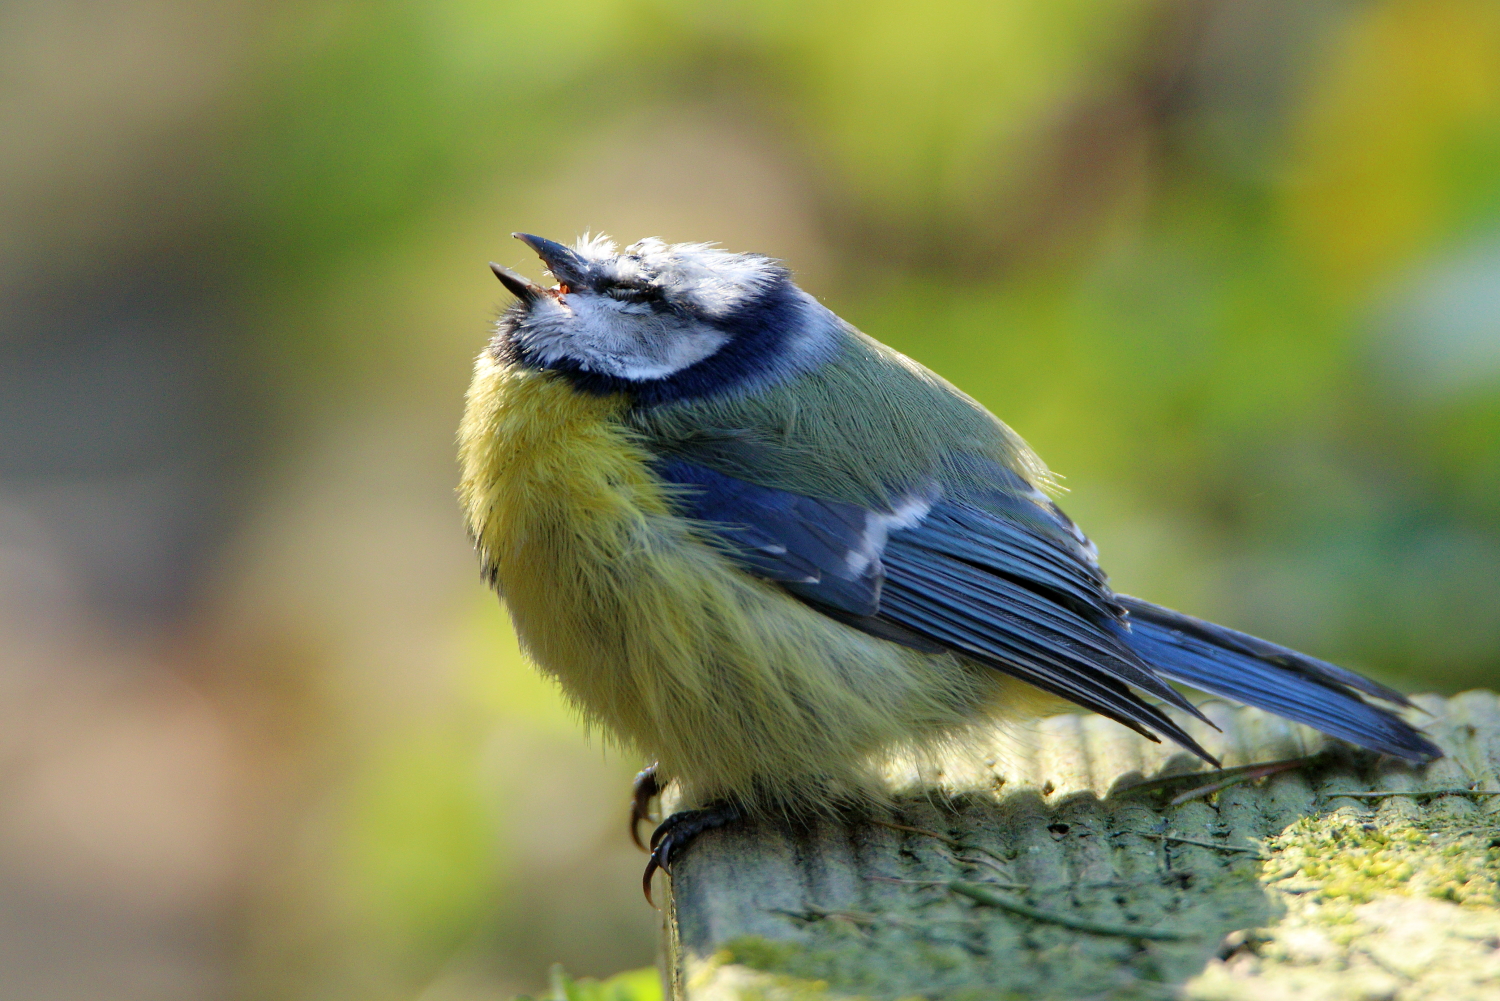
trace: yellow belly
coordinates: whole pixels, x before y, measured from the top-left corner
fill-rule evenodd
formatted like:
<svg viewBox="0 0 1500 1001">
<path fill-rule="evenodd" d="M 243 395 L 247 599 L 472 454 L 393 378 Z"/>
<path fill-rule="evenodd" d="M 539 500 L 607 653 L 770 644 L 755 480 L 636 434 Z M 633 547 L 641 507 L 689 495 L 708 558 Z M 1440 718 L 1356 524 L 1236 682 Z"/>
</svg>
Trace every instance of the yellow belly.
<svg viewBox="0 0 1500 1001">
<path fill-rule="evenodd" d="M 663 484 L 649 471 L 648 455 L 618 419 L 626 401 L 577 393 L 561 376 L 502 365 L 486 354 L 479 358 L 460 435 L 462 474 L 460 499 L 486 569 L 502 593 L 526 650 L 586 715 L 624 743 L 659 761 L 663 775 L 683 781 L 689 799 L 736 796 L 752 805 L 816 805 L 869 793 L 885 755 L 950 739 L 974 724 L 997 695 L 998 677 L 945 655 L 921 654 L 844 627 L 736 568 L 670 509 Z"/>
</svg>

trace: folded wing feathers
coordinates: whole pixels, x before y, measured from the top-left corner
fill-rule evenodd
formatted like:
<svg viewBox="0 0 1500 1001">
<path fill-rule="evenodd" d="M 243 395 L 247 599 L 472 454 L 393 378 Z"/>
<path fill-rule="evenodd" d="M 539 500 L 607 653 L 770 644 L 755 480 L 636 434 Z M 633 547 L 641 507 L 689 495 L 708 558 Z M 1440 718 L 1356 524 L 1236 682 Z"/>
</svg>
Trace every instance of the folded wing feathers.
<svg viewBox="0 0 1500 1001">
<path fill-rule="evenodd" d="M 1106 616 L 1118 613 L 1097 579 L 1082 565 L 1069 559 L 1059 550 L 1038 540 L 1021 538 L 1023 530 L 1005 523 L 999 518 L 971 509 L 965 513 L 953 505 L 941 505 L 926 522 L 901 534 L 906 540 L 1006 576 L 1024 578 L 1053 591 L 1075 604 Z"/>
<path fill-rule="evenodd" d="M 1351 672 L 1281 646 L 1110 591 L 1088 543 L 1053 505 L 1029 486 L 975 492 L 965 502 L 914 495 L 911 504 L 889 514 L 765 487 L 672 457 L 657 467 L 664 479 L 682 489 L 682 514 L 707 524 L 749 572 L 782 584 L 789 592 L 850 626 L 921 650 L 950 649 L 1122 723 L 1155 741 L 1158 732 L 1211 762 L 1215 760 L 1174 721 L 1128 686 L 1203 720 L 1201 712 L 1162 678 L 1168 678 L 1270 711 L 1364 746 L 1418 762 L 1441 755 L 1437 748 L 1395 715 L 1362 701 L 1357 691 L 1400 705 L 1411 705 L 1401 694 Z"/>
<path fill-rule="evenodd" d="M 1189 701 L 1153 674 L 1137 656 L 1111 636 L 1060 606 L 1052 605 L 1026 589 L 954 559 L 904 543 L 898 537 L 887 547 L 886 560 L 889 573 L 883 594 L 881 614 L 914 631 L 923 631 L 922 620 L 902 614 L 901 601 L 915 602 L 928 609 L 941 608 L 945 618 L 968 635 L 968 646 L 996 659 L 1029 659 L 1037 669 L 1045 667 L 1090 683 L 1106 680 L 1115 685 L 1123 681 L 1203 720 L 1201 714 Z"/>
<path fill-rule="evenodd" d="M 1008 642 L 1004 637 L 977 635 L 970 627 L 970 622 L 952 614 L 943 606 L 909 591 L 888 593 L 884 611 L 896 621 L 921 621 L 921 632 L 938 640 L 949 648 L 1116 721 L 1154 741 L 1159 741 L 1155 729 L 1212 763 L 1218 762 L 1168 717 L 1129 691 L 1124 684 L 1099 673 L 1077 671 L 1019 643 Z"/>
</svg>

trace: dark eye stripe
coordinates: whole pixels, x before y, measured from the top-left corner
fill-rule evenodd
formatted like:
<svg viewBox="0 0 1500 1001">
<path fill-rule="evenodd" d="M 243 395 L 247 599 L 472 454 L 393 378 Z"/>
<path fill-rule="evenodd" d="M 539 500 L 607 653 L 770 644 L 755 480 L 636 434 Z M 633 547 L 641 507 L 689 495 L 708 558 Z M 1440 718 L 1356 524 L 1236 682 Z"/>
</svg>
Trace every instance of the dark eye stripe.
<svg viewBox="0 0 1500 1001">
<path fill-rule="evenodd" d="M 617 285 L 608 287 L 603 290 L 605 294 L 620 301 L 631 302 L 643 302 L 661 298 L 658 290 L 648 286 L 644 287 L 624 286 Z"/>
</svg>

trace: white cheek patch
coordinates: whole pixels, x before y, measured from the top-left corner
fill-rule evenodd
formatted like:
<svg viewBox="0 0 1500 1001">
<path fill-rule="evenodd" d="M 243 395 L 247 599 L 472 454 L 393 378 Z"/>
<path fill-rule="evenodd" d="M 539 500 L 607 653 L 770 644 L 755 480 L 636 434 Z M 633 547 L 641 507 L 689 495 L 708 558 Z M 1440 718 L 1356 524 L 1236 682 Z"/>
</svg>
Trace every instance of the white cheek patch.
<svg viewBox="0 0 1500 1001">
<path fill-rule="evenodd" d="M 846 554 L 846 567 L 856 579 L 861 576 L 879 559 L 891 532 L 914 527 L 925 519 L 940 494 L 935 486 L 919 494 L 910 494 L 900 499 L 891 512 L 867 511 L 864 532 L 858 546 Z"/>
<path fill-rule="evenodd" d="M 714 354 L 729 340 L 727 335 L 711 327 L 655 313 L 648 308 L 629 304 L 591 293 L 577 293 L 538 301 L 517 331 L 517 341 L 546 365 L 570 360 L 584 370 L 636 381 L 664 379 Z"/>
</svg>

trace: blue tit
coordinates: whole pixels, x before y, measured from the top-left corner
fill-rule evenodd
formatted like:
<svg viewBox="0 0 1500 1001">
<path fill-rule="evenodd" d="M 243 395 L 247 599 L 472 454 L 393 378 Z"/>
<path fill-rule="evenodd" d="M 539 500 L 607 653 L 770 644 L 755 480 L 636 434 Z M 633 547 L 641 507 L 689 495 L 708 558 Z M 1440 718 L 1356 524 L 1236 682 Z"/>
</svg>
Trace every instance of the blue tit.
<svg viewBox="0 0 1500 1001">
<path fill-rule="evenodd" d="M 1374 751 L 1421 763 L 1442 752 L 1400 718 L 1361 696 L 1409 707 L 1402 694 L 1328 662 L 1110 590 L 1092 544 L 1049 496 L 1049 471 L 1014 431 L 940 376 L 853 328 L 795 285 L 785 267 L 764 256 L 647 239 L 620 250 L 601 237 L 571 246 L 521 234 L 558 282 L 546 289 L 496 264 L 493 271 L 516 298 L 477 360 L 460 433 L 461 503 L 487 580 L 502 594 L 523 647 L 592 725 L 658 764 L 639 781 L 637 807 L 664 782 L 678 782 L 686 809 L 657 828 L 647 880 L 700 831 L 746 815 L 801 816 L 881 801 L 883 766 L 894 755 L 951 753 L 1006 722 L 1035 717 L 1061 699 L 1108 717 L 1153 741 L 1165 737 L 1218 764 L 1165 710 L 1205 718 L 1169 681 L 1258 707 Z"/>
</svg>

